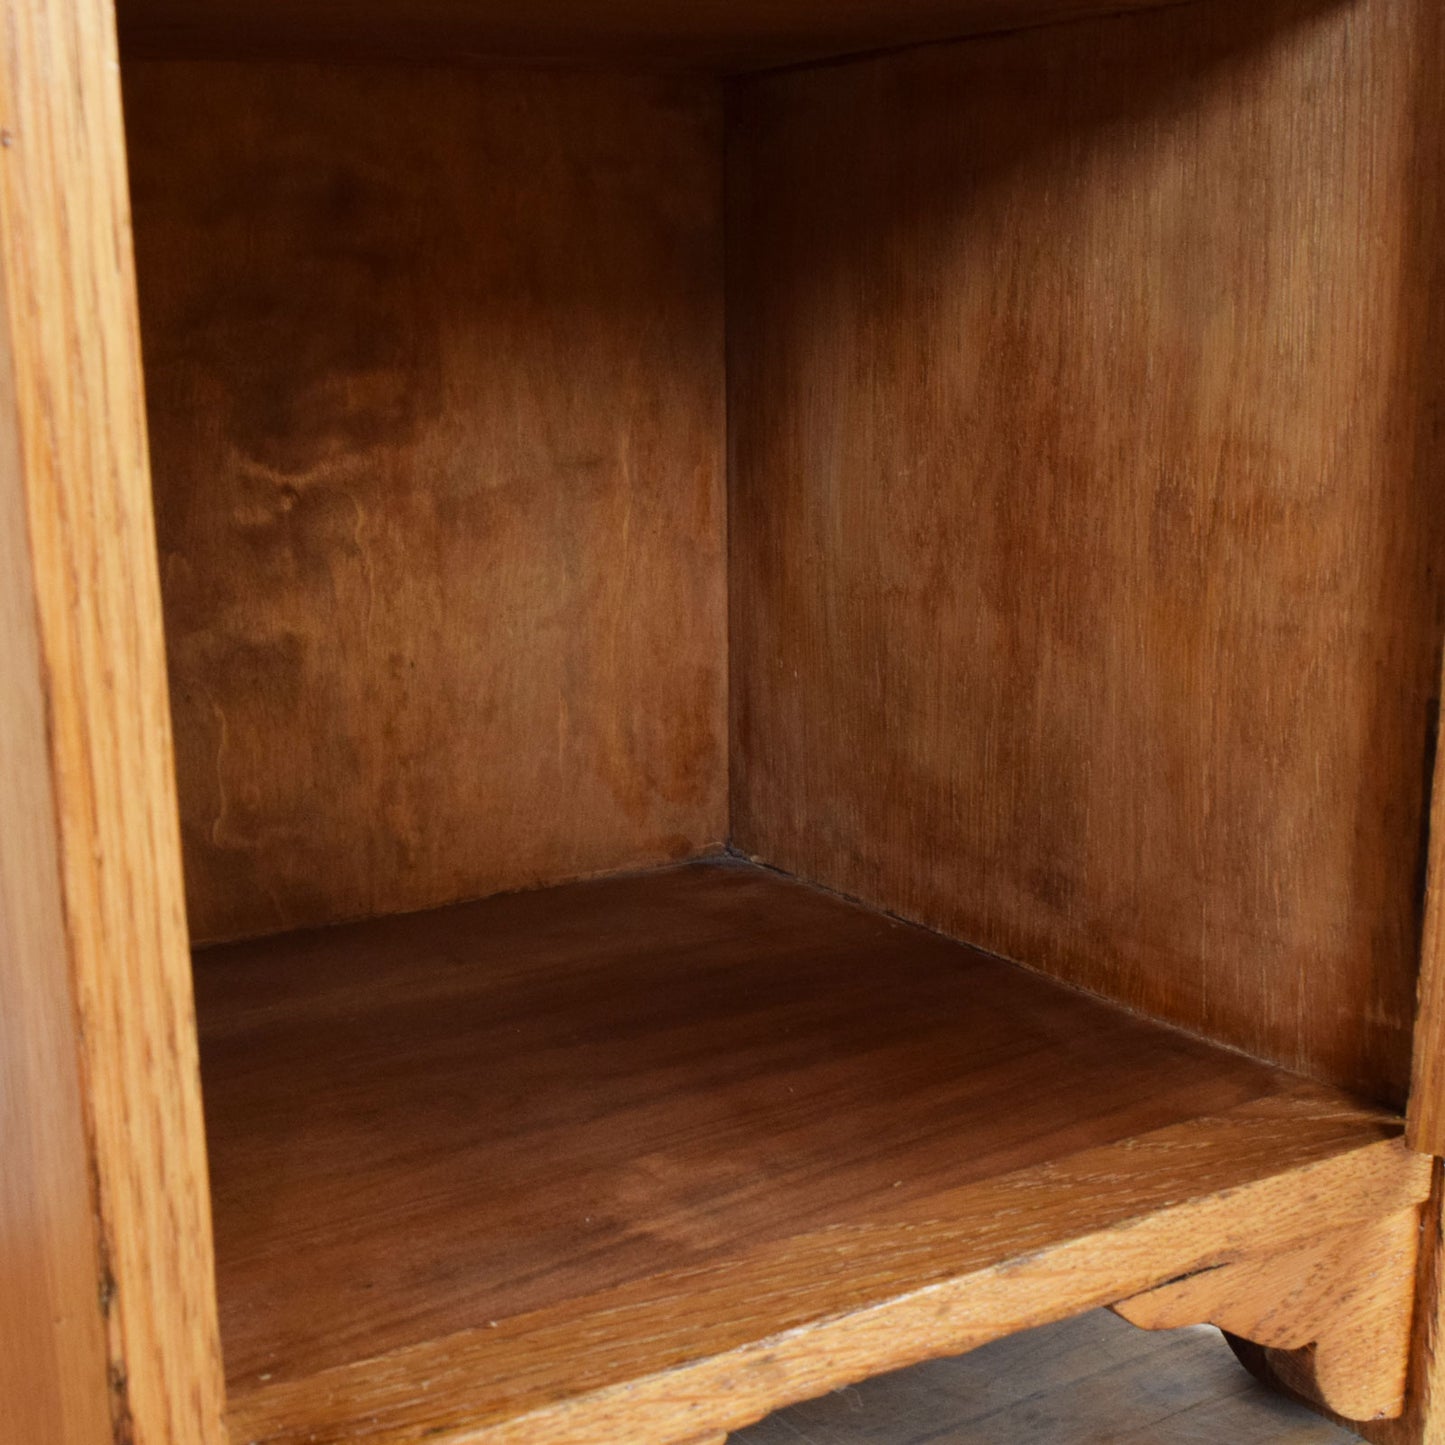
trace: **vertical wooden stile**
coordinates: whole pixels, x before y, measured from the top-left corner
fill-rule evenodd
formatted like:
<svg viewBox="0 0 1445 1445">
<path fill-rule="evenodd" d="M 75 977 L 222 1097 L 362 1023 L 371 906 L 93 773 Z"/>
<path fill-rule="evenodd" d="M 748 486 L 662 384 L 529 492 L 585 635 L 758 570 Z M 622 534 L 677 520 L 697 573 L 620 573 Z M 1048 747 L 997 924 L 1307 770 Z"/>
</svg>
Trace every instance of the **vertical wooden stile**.
<svg viewBox="0 0 1445 1445">
<path fill-rule="evenodd" d="M 1407 1138 L 1413 1149 L 1436 1155 L 1445 1155 L 1445 753 L 1437 743 L 1431 794 L 1428 851 L 1425 886 L 1425 912 L 1422 939 Z"/>
<path fill-rule="evenodd" d="M 0 355 L 0 511 L 6 567 L 0 611 L 11 632 L 0 646 L 7 715 L 0 762 L 8 846 L 0 855 L 2 1133 L 0 1344 L 19 1341 L 22 1355 L 0 1359 L 0 1436 L 33 1445 L 215 1445 L 224 1439 L 210 1223 L 149 484 L 114 20 L 109 0 L 4 0 L 0 5 L 0 269 L 5 329 Z M 38 1295 L 10 1288 L 12 1254 L 38 1282 Z M 27 1374 L 30 1360 L 43 1363 L 48 1379 Z"/>
</svg>

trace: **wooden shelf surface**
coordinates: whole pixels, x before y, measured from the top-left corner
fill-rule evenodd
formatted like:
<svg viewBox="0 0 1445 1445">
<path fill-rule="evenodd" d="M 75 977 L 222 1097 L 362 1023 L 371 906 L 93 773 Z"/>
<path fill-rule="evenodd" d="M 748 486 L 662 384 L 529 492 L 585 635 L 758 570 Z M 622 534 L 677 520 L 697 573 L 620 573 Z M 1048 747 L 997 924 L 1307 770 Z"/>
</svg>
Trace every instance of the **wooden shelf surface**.
<svg viewBox="0 0 1445 1445">
<path fill-rule="evenodd" d="M 236 1441 L 689 1441 L 859 1377 L 1123 1297 L 1235 1248 L 1405 1206 L 1424 1193 L 1424 1167 L 1398 1145 L 1399 1122 L 1279 1071 L 1141 1020 L 1011 965 L 755 867 L 720 863 L 547 889 L 431 912 L 209 949 L 197 957 L 196 980 L 232 1434 Z"/>
<path fill-rule="evenodd" d="M 492 0 L 423 0 L 409 5 L 387 0 L 214 0 L 199 6 L 186 0 L 117 0 L 122 48 L 131 55 L 335 59 L 618 61 L 733 72 L 811 61 L 852 53 L 1188 3 L 1184 0 L 912 0 L 905 6 L 885 0 L 685 0 Z"/>
</svg>

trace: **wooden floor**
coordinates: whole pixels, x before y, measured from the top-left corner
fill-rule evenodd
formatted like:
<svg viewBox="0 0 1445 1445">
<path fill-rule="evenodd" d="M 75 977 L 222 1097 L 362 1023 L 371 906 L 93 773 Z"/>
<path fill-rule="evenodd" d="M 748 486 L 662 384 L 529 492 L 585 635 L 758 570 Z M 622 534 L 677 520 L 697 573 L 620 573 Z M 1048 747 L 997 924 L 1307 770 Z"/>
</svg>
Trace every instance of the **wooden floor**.
<svg viewBox="0 0 1445 1445">
<path fill-rule="evenodd" d="M 1155 1334 L 1137 1330 L 1108 1312 L 1097 1312 L 990 1344 L 970 1354 L 901 1371 L 780 1412 L 730 1438 L 730 1445 L 1357 1445 L 1358 1437 L 1265 1390 L 1239 1366 L 1218 1332 L 1206 1327 Z"/>
</svg>

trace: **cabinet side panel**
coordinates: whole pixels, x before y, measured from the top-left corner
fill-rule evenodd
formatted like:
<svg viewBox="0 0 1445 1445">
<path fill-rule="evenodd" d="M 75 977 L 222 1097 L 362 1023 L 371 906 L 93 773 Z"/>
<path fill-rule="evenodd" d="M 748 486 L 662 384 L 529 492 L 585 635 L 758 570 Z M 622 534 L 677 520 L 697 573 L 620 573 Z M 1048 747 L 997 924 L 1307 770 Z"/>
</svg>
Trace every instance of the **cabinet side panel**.
<svg viewBox="0 0 1445 1445">
<path fill-rule="evenodd" d="M 1437 740 L 1430 814 L 1424 919 L 1407 1139 L 1413 1149 L 1445 1157 L 1445 752 Z"/>
<path fill-rule="evenodd" d="M 1208 5 L 974 42 L 746 83 L 737 96 L 730 224 L 734 824 L 737 843 L 768 860 L 1243 1049 L 1398 1104 L 1406 1095 L 1420 926 L 1421 835 L 1441 621 L 1443 328 L 1418 196 L 1440 178 L 1416 121 L 1441 79 L 1434 0 L 1224 0 Z"/>
<path fill-rule="evenodd" d="M 721 90 L 703 81 L 569 73 L 160 61 L 127 67 L 126 88 L 149 407 L 192 931 L 211 939 L 405 910 L 706 852 L 726 836 L 725 559 Z"/>
<path fill-rule="evenodd" d="M 0 1316 L 0 1423 L 19 1408 L 25 1428 L 0 1431 L 6 1441 L 115 1439 L 142 1445 L 220 1445 L 222 1398 L 210 1223 L 148 480 L 113 17 L 101 0 L 0 0 L 0 266 L 12 392 L 0 400 L 3 712 L 3 931 L 0 935 L 0 1079 L 4 1127 L 0 1172 Z M 34 1368 L 13 1399 L 6 1374 Z M 12 1357 L 9 1335 L 28 1330 Z"/>
<path fill-rule="evenodd" d="M 79 1054 L 64 926 L 34 603 L 4 291 L 0 285 L 0 697 L 0 982 L 0 1281 L 0 1440 L 39 1445 L 100 1445 L 111 1437 L 101 1279 L 79 1078 Z"/>
</svg>

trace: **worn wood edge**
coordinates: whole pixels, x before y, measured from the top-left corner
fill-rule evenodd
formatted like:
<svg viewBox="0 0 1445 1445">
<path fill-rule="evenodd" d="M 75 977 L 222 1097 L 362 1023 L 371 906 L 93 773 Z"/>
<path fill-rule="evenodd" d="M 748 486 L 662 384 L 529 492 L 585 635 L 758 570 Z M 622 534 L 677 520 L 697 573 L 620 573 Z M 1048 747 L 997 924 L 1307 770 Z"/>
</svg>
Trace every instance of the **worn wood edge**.
<svg viewBox="0 0 1445 1445">
<path fill-rule="evenodd" d="M 1411 1091 L 1407 1117 L 1407 1140 L 1412 1148 L 1434 1155 L 1445 1155 L 1445 750 L 1437 737 L 1429 820 L 1425 914 L 1421 944 L 1417 1010 L 1413 1040 Z M 1445 676 L 1441 693 L 1445 696 Z"/>
<path fill-rule="evenodd" d="M 60 898 L 60 867 L 32 562 L 25 514 L 6 277 L 0 270 L 0 800 L 0 1171 L 0 1438 L 42 1445 L 92 1445 L 113 1433 L 106 1342 L 100 1306 L 100 1258 L 80 1076 L 74 993 Z"/>
<path fill-rule="evenodd" d="M 1403 1410 L 1397 1418 L 1360 1422 L 1343 1417 L 1320 1398 L 1315 1379 L 1312 1351 L 1273 1348 L 1225 1331 L 1225 1337 L 1242 1366 L 1265 1386 L 1358 1433 L 1373 1445 L 1441 1445 L 1445 1440 L 1445 1384 L 1440 1347 L 1443 1247 L 1441 1200 L 1445 1166 L 1437 1159 L 1432 1166 L 1432 1194 L 1423 1207 L 1409 1369 Z"/>
<path fill-rule="evenodd" d="M 1138 1294 L 1171 1278 L 1342 1226 L 1415 1208 L 1429 1189 L 1429 1165 L 1401 1147 L 1397 1121 L 1303 1085 L 1297 1091 L 939 1195 L 927 1211 L 882 1209 L 867 1227 L 827 1230 L 760 1247 L 739 1258 L 628 1285 L 587 1299 L 295 1380 L 232 1390 L 230 1424 L 237 1445 L 294 1445 L 357 1440 L 386 1445 L 425 1440 L 452 1445 L 577 1445 L 609 1438 L 668 1445 L 743 1426 L 778 1408 L 880 1372 L 977 1347 L 990 1340 Z M 475 1399 L 478 1379 L 488 1381 L 489 1400 Z M 750 1311 L 768 1324 L 749 1326 Z"/>
<path fill-rule="evenodd" d="M 1278 1251 L 1245 1255 L 1220 1267 L 1187 1274 L 1113 1306 L 1116 1314 L 1141 1328 L 1160 1331 L 1207 1323 L 1271 1351 L 1288 1351 L 1309 1365 L 1310 1394 L 1338 1416 L 1355 1422 L 1399 1417 L 1404 1409 L 1420 1224 L 1419 1207 L 1330 1231 Z"/>
<path fill-rule="evenodd" d="M 114 19 L 108 0 L 0 0 L 0 266 L 6 279 L 25 504 L 31 540 L 68 963 L 77 1007 L 81 1086 L 99 1237 L 99 1303 L 105 1316 L 114 1436 L 143 1445 L 221 1442 L 223 1404 L 209 1211 L 149 484 Z"/>
</svg>

